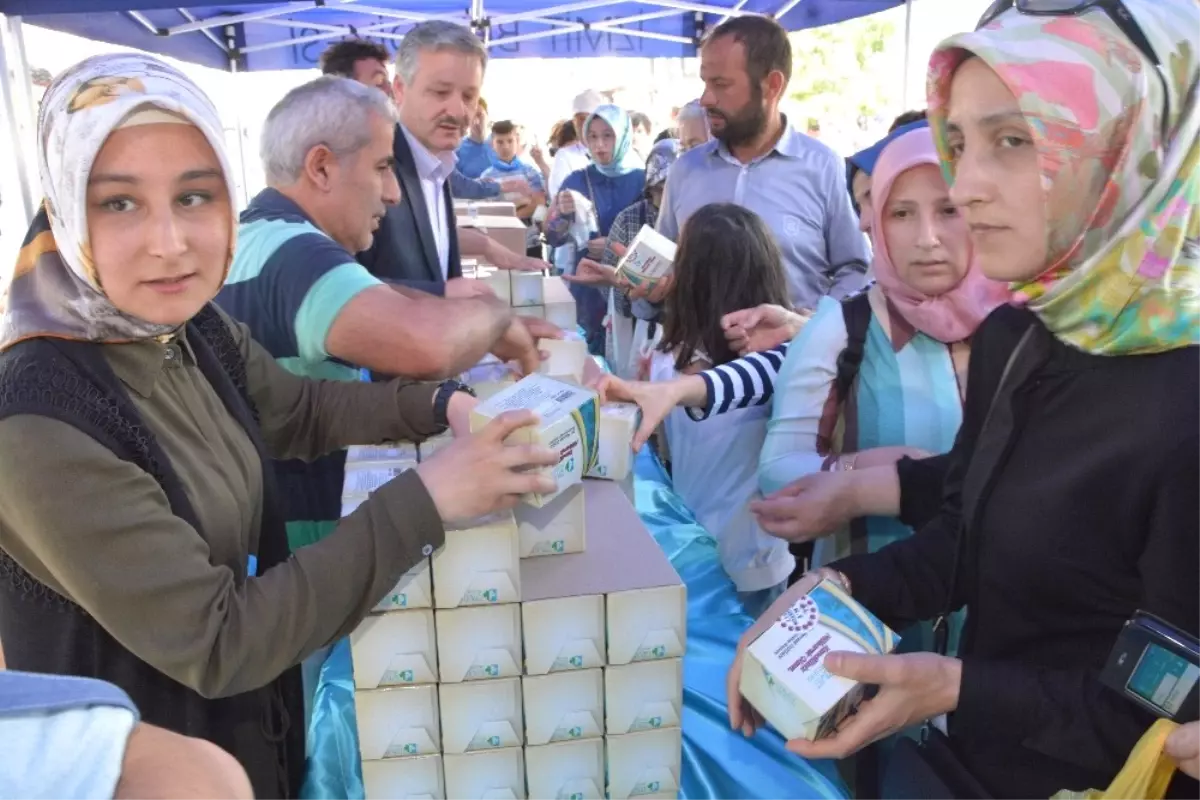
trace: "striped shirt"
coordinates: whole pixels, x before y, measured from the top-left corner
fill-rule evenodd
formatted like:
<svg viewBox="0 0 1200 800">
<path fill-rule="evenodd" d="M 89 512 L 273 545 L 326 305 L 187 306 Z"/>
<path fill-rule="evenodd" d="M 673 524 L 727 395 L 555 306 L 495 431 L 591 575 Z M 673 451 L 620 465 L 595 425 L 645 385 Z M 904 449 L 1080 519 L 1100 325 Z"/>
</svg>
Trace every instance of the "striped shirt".
<svg viewBox="0 0 1200 800">
<path fill-rule="evenodd" d="M 767 404 L 774 394 L 774 385 L 790 346 L 786 343 L 777 348 L 749 355 L 699 373 L 706 385 L 706 404 L 701 408 L 688 408 L 687 413 L 694 420 L 701 421 L 713 414 L 723 414 L 732 409 L 740 409 Z"/>
<path fill-rule="evenodd" d="M 226 283 L 216 301 L 234 319 L 247 325 L 251 334 L 285 369 L 301 377 L 351 381 L 360 380 L 360 369 L 333 357 L 326 349 L 326 338 L 341 309 L 363 290 L 384 284 L 357 262 L 352 254 L 317 227 L 298 205 L 278 191 L 268 188 L 255 197 L 241 216 L 235 257 Z M 344 450 L 309 463 L 296 460 L 274 462 L 283 500 L 289 540 L 293 548 L 316 541 L 331 532 L 340 516 L 345 457 Z"/>
</svg>

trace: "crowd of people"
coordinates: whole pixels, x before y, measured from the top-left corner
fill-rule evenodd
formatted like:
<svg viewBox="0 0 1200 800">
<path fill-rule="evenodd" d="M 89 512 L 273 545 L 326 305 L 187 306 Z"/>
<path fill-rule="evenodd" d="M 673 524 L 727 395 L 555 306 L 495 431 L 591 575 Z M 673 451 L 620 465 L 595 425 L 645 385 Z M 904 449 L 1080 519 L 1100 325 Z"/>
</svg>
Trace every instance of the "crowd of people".
<svg viewBox="0 0 1200 800">
<path fill-rule="evenodd" d="M 506 269 L 561 273 L 570 284 L 587 347 L 611 368 L 593 388 L 643 410 L 635 448 L 652 443 L 679 497 L 711 536 L 748 624 L 727 679 L 730 728 L 751 736 L 764 722 L 738 691 L 744 648 L 820 580 L 833 580 L 902 637 L 896 654 L 826 656 L 827 670 L 878 688 L 830 737 L 787 742 L 798 758 L 841 760 L 856 796 L 935 796 L 893 781 L 914 751 L 899 745 L 920 728 L 984 797 L 1034 797 L 1107 786 L 1156 717 L 1099 680 L 1124 623 L 1142 610 L 1195 637 L 1200 626 L 1200 61 L 1189 33 L 1200 30 L 1200 7 L 1190 0 L 1037 5 L 998 0 L 975 30 L 946 39 L 931 55 L 927 109 L 904 113 L 880 142 L 845 161 L 779 110 L 793 69 L 786 31 L 766 16 L 732 16 L 707 33 L 699 53 L 704 94 L 674 111 L 668 131 L 593 89 L 577 95 L 542 147 L 517 120 L 491 120 L 482 94 L 488 51 L 473 31 L 445 20 L 417 23 L 393 53 L 357 38 L 332 45 L 320 61 L 324 75 L 289 92 L 270 109 L 259 150 L 268 186 L 238 211 L 218 113 L 188 77 L 148 55 L 89 58 L 55 78 L 41 104 L 37 146 L 43 201 L 5 291 L 0 333 L 0 631 L 0 730 L 19 746 L 0 757 L 4 795 L 297 797 L 305 778 L 307 717 L 322 660 L 415 563 L 443 545 L 446 525 L 512 506 L 522 493 L 552 489 L 535 468 L 557 460 L 552 450 L 507 443 L 534 415 L 513 411 L 470 434 L 473 391 L 454 377 L 491 354 L 527 374 L 541 361 L 537 340 L 565 335 L 545 320 L 523 316 L 462 270 L 465 257 Z M 346 447 L 431 437 L 449 430 L 454 441 L 341 516 Z M 678 245 L 671 275 L 650 288 L 630 285 L 617 266 L 641 228 L 652 227 Z M 528 235 L 521 253 L 455 221 L 455 199 L 512 201 Z M 1180 768 L 1169 794 L 1196 797 L 1200 736 L 1195 722 L 1178 727 L 1165 746 Z"/>
</svg>

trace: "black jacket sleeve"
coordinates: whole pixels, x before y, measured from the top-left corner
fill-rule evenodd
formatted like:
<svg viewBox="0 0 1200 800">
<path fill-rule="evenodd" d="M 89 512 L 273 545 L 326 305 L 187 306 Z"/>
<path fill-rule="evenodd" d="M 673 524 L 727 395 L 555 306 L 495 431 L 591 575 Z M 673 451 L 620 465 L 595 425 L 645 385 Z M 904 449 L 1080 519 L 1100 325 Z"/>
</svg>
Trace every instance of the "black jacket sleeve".
<svg viewBox="0 0 1200 800">
<path fill-rule="evenodd" d="M 899 520 L 913 529 L 919 529 L 935 518 L 941 508 L 942 490 L 950 463 L 949 453 L 920 459 L 904 458 L 895 464 L 900 488 L 900 509 Z"/>
</svg>

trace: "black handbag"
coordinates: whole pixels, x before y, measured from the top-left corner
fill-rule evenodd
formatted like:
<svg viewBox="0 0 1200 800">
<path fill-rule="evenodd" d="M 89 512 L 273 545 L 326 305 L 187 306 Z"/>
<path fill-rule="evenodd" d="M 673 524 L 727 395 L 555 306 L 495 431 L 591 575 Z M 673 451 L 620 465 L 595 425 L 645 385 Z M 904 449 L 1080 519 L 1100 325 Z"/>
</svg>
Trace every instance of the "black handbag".
<svg viewBox="0 0 1200 800">
<path fill-rule="evenodd" d="M 918 740 L 901 736 L 891 753 L 880 781 L 880 797 L 886 800 L 985 800 L 992 797 L 959 758 L 951 746 L 948 736 L 928 720 L 923 726 Z M 967 528 L 965 524 L 956 545 L 956 556 L 944 611 L 934 623 L 934 651 L 940 655 L 946 655 L 948 640 L 948 620 L 953 610 Z M 1031 329 L 1025 332 L 1007 362 L 980 431 L 980 441 L 987 430 L 1013 368 L 1032 335 Z"/>
</svg>

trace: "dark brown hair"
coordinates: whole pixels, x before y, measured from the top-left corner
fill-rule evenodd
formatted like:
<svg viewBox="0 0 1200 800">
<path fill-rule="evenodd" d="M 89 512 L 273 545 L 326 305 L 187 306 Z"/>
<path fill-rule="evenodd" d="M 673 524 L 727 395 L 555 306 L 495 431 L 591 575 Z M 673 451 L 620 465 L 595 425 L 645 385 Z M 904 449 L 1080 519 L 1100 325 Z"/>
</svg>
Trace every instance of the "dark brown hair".
<svg viewBox="0 0 1200 800">
<path fill-rule="evenodd" d="M 550 138 L 552 143 L 555 148 L 561 148 L 571 144 L 578 140 L 578 136 L 572 120 L 567 119 L 561 121 L 556 124 Z"/>
<path fill-rule="evenodd" d="M 743 207 L 727 203 L 715 203 L 701 207 L 689 217 L 682 230 L 674 263 L 675 284 L 666 299 L 661 352 L 677 351 L 676 368 L 681 371 L 689 365 L 698 350 L 702 350 L 715 366 L 738 358 L 726 341 L 721 324 L 722 317 L 731 312 L 769 303 L 791 308 L 780 252 L 771 233 L 757 215 Z"/>
<path fill-rule="evenodd" d="M 912 123 L 927 119 L 927 112 L 924 108 L 920 110 L 912 110 L 904 112 L 896 117 L 892 123 L 888 131 L 889 134 L 901 127 Z"/>
<path fill-rule="evenodd" d="M 493 123 L 491 127 L 491 134 L 503 136 L 515 133 L 516 131 L 516 126 L 511 120 L 502 120 Z"/>
<path fill-rule="evenodd" d="M 734 41 L 742 44 L 745 52 L 747 73 L 753 86 L 760 85 L 770 72 L 778 71 L 783 74 L 785 82 L 789 81 L 792 73 L 792 51 L 785 29 L 773 18 L 754 15 L 735 16 L 718 25 L 707 36 L 705 42 L 732 35 Z"/>
<path fill-rule="evenodd" d="M 354 78 L 354 65 L 359 61 L 366 60 L 382 61 L 386 65 L 390 60 L 389 51 L 382 45 L 360 39 L 346 39 L 332 45 L 323 51 L 320 57 L 320 67 L 323 74 Z"/>
</svg>

